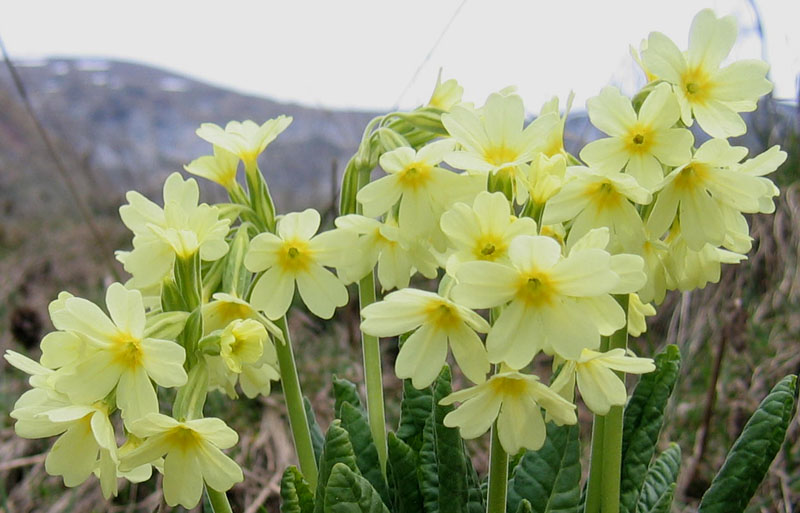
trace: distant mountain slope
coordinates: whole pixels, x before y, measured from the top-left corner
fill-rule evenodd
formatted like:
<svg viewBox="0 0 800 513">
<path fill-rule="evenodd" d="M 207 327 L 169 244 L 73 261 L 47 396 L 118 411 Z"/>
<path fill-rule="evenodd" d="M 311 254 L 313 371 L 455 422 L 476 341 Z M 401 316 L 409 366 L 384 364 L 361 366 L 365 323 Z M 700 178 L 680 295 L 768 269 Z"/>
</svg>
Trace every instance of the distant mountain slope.
<svg viewBox="0 0 800 513">
<path fill-rule="evenodd" d="M 356 148 L 364 126 L 375 115 L 370 113 L 333 111 L 285 104 L 228 91 L 157 69 L 136 64 L 118 62 L 55 59 L 39 62 L 21 62 L 18 68 L 39 116 L 53 136 L 68 144 L 74 156 L 96 173 L 101 173 L 116 192 L 134 188 L 152 192 L 169 172 L 179 170 L 192 159 L 211 152 L 211 146 L 193 133 L 202 122 L 213 122 L 223 125 L 228 121 L 250 119 L 259 122 L 283 114 L 293 116 L 294 122 L 267 151 L 262 162 L 280 207 L 296 208 L 330 200 L 332 166 L 336 163 L 340 169 Z M 15 120 L 0 114 L 0 153 L 18 156 L 40 142 L 15 136 Z M 4 66 L 0 75 L 0 102 L 12 104 L 16 96 Z"/>
</svg>

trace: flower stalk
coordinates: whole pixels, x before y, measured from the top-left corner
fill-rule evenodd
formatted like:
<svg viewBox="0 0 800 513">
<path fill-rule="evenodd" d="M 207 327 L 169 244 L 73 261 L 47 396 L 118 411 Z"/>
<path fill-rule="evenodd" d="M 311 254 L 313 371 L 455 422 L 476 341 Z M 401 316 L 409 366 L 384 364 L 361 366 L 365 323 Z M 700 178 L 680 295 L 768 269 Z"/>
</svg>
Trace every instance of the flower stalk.
<svg viewBox="0 0 800 513">
<path fill-rule="evenodd" d="M 301 471 L 311 487 L 311 489 L 315 489 L 318 475 L 316 458 L 314 454 L 309 425 L 304 406 L 303 398 L 292 348 L 290 335 L 287 326 L 285 316 L 274 322 L 280 328 L 284 338 L 284 343 L 278 342 L 276 348 L 280 370 L 281 380 L 289 418 L 290 426 Z"/>
<path fill-rule="evenodd" d="M 509 456 L 503 448 L 498 435 L 497 422 L 495 421 L 491 431 L 490 460 L 488 490 L 487 513 L 504 513 L 506 510 L 507 492 L 508 476 L 508 464 Z"/>
</svg>

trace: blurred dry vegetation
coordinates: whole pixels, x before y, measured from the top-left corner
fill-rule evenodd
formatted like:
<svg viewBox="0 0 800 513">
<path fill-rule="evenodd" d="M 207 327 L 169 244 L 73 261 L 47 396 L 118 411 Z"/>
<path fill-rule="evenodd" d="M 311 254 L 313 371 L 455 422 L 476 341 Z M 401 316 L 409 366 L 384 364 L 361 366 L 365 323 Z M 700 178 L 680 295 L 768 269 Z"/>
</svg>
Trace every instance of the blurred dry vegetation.
<svg viewBox="0 0 800 513">
<path fill-rule="evenodd" d="M 124 190 L 142 180 L 152 198 L 159 195 L 155 185 L 170 171 L 209 150 L 194 141 L 193 129 L 202 121 L 272 117 L 284 109 L 306 120 L 287 146 L 270 148 L 266 167 L 286 176 L 277 188 L 277 201 L 283 210 L 313 205 L 325 210 L 330 204 L 331 170 L 342 167 L 369 115 L 365 113 L 334 113 L 270 104 L 249 113 L 243 109 L 253 98 L 237 99 L 210 88 L 202 98 L 164 100 L 174 111 L 176 102 L 185 101 L 183 125 L 172 122 L 173 138 L 188 140 L 188 155 L 176 156 L 176 141 L 142 147 L 138 154 L 158 169 L 140 169 L 135 154 L 122 158 L 128 172 L 102 166 L 132 139 L 142 146 L 141 133 L 133 134 L 125 123 L 109 126 L 91 136 L 108 148 L 100 152 L 85 140 L 88 120 L 119 105 L 113 94 L 86 113 L 52 100 L 33 101 L 54 143 L 104 241 L 98 244 L 80 214 L 10 83 L 0 82 L 0 352 L 10 348 L 38 358 L 38 340 L 51 329 L 46 306 L 61 289 L 100 302 L 104 289 L 122 269 L 109 258 L 111 249 L 128 248 L 130 236 L 118 219 L 117 209 L 124 201 Z M 683 449 L 683 469 L 675 511 L 692 511 L 742 427 L 763 396 L 782 376 L 800 371 L 800 276 L 797 271 L 800 249 L 800 113 L 796 106 L 767 99 L 750 122 L 749 138 L 738 142 L 757 152 L 779 143 L 790 156 L 774 177 L 782 189 L 775 216 L 755 216 L 751 220 L 754 247 L 745 263 L 724 268 L 719 283 L 689 294 L 669 294 L 646 335 L 631 344 L 639 355 L 651 355 L 667 343 L 678 343 L 685 362 L 661 442 L 677 441 Z M 158 481 L 124 487 L 110 504 L 102 498 L 97 480 L 91 479 L 75 489 L 64 489 L 60 479 L 44 473 L 44 454 L 53 440 L 25 440 L 15 436 L 9 412 L 27 385 L 23 376 L 0 359 L 0 512 L 150 512 L 159 507 Z M 281 470 L 293 462 L 293 448 L 279 388 L 267 399 L 230 401 L 211 395 L 206 414 L 223 416 L 240 434 L 241 440 L 233 455 L 245 471 L 245 481 L 230 492 L 236 512 L 276 511 Z M 352 303 L 331 323 L 323 323 L 297 309 L 290 320 L 304 389 L 316 408 L 323 429 L 331 420 L 330 378 L 335 374 L 361 382 L 357 307 Z M 790 427 L 787 439 L 749 511 L 788 512 L 800 510 L 800 428 L 796 419 Z M 386 344 L 384 356 L 389 416 L 399 400 L 398 381 L 390 375 L 395 351 Z M 574 148 L 593 135 L 584 120 L 568 124 L 568 145 Z M 44 98 L 48 81 L 24 70 L 22 75 L 32 86 L 32 98 Z M 477 469 L 485 475 L 486 458 L 481 441 L 473 444 Z M 331 125 L 327 133 L 314 133 L 309 127 L 321 120 Z M 300 161 L 285 175 L 282 156 Z M 291 190 L 311 182 L 316 192 L 310 195 Z M 198 104 L 216 117 L 196 120 Z M 139 102 L 128 109 L 142 109 L 149 99 L 141 90 Z M 210 103 L 224 97 L 222 114 Z M 73 83 L 70 101 L 82 102 Z M 174 150 L 165 158 L 164 145 Z M 588 439 L 589 424 L 582 431 Z"/>
</svg>

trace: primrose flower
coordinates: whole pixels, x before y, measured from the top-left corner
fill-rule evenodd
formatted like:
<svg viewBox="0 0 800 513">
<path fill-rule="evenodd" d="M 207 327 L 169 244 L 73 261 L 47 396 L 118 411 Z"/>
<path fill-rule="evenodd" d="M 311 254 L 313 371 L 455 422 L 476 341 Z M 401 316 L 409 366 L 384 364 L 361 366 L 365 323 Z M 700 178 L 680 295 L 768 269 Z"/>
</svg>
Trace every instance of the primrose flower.
<svg viewBox="0 0 800 513">
<path fill-rule="evenodd" d="M 627 329 L 629 334 L 634 337 L 638 337 L 647 330 L 646 317 L 653 316 L 656 314 L 656 309 L 652 304 L 643 302 L 637 293 L 629 293 L 628 314 L 628 325 Z"/>
<path fill-rule="evenodd" d="M 218 292 L 213 294 L 211 301 L 202 305 L 201 310 L 203 317 L 204 334 L 208 334 L 214 331 L 223 329 L 234 321 L 244 319 L 254 319 L 261 323 L 271 334 L 283 341 L 283 335 L 279 327 L 258 312 L 250 303 L 231 294 Z"/>
<path fill-rule="evenodd" d="M 251 364 L 255 362 L 261 357 L 264 344 L 268 339 L 267 331 L 262 324 L 253 320 L 234 320 L 222 332 L 220 336 L 220 356 L 230 371 L 236 373 L 241 373 L 243 364 Z"/>
<path fill-rule="evenodd" d="M 449 133 L 465 149 L 447 155 L 444 160 L 454 168 L 487 173 L 508 169 L 513 176 L 515 168 L 532 160 L 538 153 L 543 152 L 548 141 L 548 134 L 557 129 L 560 121 L 557 113 L 551 112 L 539 117 L 523 129 L 525 114 L 521 98 L 515 94 L 507 95 L 492 93 L 480 112 L 461 106 L 456 106 L 448 113 L 442 115 L 442 122 Z"/>
<path fill-rule="evenodd" d="M 448 262 L 448 271 L 453 274 L 459 263 L 473 260 L 508 261 L 508 247 L 516 235 L 537 235 L 537 228 L 534 220 L 526 217 L 518 218 L 511 214 L 509 202 L 501 192 L 491 193 L 485 191 L 478 194 L 471 207 L 464 203 L 457 203 L 442 215 L 440 222 L 442 230 L 447 236 L 451 247 L 455 249 Z"/>
<path fill-rule="evenodd" d="M 77 405 L 64 395 L 46 387 L 30 389 L 20 397 L 15 404 L 10 416 L 16 420 L 15 431 L 20 437 L 32 439 L 43 438 L 60 435 L 45 459 L 45 470 L 52 475 L 62 476 L 66 486 L 71 487 L 77 486 L 85 481 L 97 467 L 100 450 L 108 451 L 112 458 L 116 458 L 117 449 L 113 427 L 108 417 L 109 413 L 108 405 L 102 401 Z M 16 366 L 21 362 L 9 359 L 7 354 L 7 359 Z M 26 367 L 39 365 L 31 361 Z M 24 357 L 18 354 L 16 360 Z"/>
<path fill-rule="evenodd" d="M 623 406 L 627 400 L 627 391 L 623 380 L 618 377 L 613 371 L 618 371 L 635 374 L 641 374 L 654 371 L 655 367 L 652 359 L 635 357 L 626 355 L 625 349 L 613 349 L 604 353 L 584 349 L 577 360 L 568 360 L 564 363 L 560 373 L 551 385 L 551 389 L 571 399 L 577 377 L 577 385 L 583 399 L 589 409 L 597 415 L 607 415 L 611 406 Z"/>
<path fill-rule="evenodd" d="M 292 117 L 282 115 L 276 118 L 268 120 L 260 126 L 251 120 L 240 122 L 232 121 L 227 124 L 224 130 L 219 126 L 212 123 L 203 123 L 196 132 L 199 137 L 234 154 L 245 163 L 245 167 L 249 168 L 254 165 L 258 157 L 273 140 L 288 127 L 292 121 Z"/>
<path fill-rule="evenodd" d="M 695 118 L 703 130 L 713 137 L 722 138 L 741 135 L 746 132 L 746 125 L 738 113 L 755 111 L 758 98 L 770 92 L 773 86 L 765 77 L 770 66 L 761 60 L 741 60 L 720 69 L 720 65 L 730 52 L 738 35 L 735 16 L 727 16 L 718 19 L 710 9 L 704 9 L 695 16 L 690 29 L 688 50 L 684 55 L 669 38 L 658 32 L 651 33 L 648 39 L 647 46 L 642 52 L 642 60 L 648 71 L 672 85 L 679 102 L 683 124 L 690 126 Z"/>
<path fill-rule="evenodd" d="M 339 229 L 352 232 L 358 235 L 356 248 L 353 252 L 352 259 L 343 266 L 337 269 L 340 277 L 346 283 L 351 283 L 359 280 L 371 272 L 377 264 L 377 273 L 379 281 L 383 290 L 407 287 L 414 271 L 409 252 L 408 242 L 402 239 L 401 232 L 392 217 L 383 222 L 360 215 L 352 214 L 339 217 L 335 219 L 335 224 Z"/>
<path fill-rule="evenodd" d="M 547 139 L 542 152 L 545 157 L 553 157 L 559 155 L 566 156 L 566 151 L 564 147 L 564 133 L 567 117 L 571 109 L 575 94 L 572 91 L 568 96 L 564 115 L 559 117 L 559 123 L 556 128 L 546 134 Z M 553 113 L 559 116 L 559 98 L 555 95 L 550 101 L 545 102 L 540 110 L 539 116 L 541 117 Z"/>
<path fill-rule="evenodd" d="M 592 167 L 605 167 L 613 171 L 623 169 L 635 178 L 642 187 L 652 191 L 660 184 L 664 177 L 661 165 L 680 166 L 691 160 L 691 150 L 694 139 L 692 133 L 684 128 L 673 128 L 680 117 L 679 106 L 669 84 L 663 83 L 654 88 L 644 101 L 638 113 L 634 111 L 630 100 L 613 87 L 605 87 L 598 96 L 587 100 L 587 108 L 592 124 L 611 136 L 588 143 L 580 152 L 580 157 Z"/>
<path fill-rule="evenodd" d="M 738 212 L 751 213 L 759 212 L 763 206 L 771 205 L 775 186 L 766 179 L 751 172 L 742 172 L 738 164 L 747 153 L 747 148 L 730 146 L 726 139 L 712 139 L 700 146 L 689 163 L 674 170 L 665 179 L 647 221 L 647 229 L 654 234 L 662 234 L 667 231 L 679 212 L 682 235 L 690 248 L 698 252 L 707 243 L 717 247 L 725 241 L 727 230 L 723 209 L 724 205 Z M 767 159 L 772 165 L 777 159 Z"/>
<path fill-rule="evenodd" d="M 721 264 L 725 263 L 730 264 L 738 263 L 746 259 L 745 255 L 730 251 L 708 244 L 703 245 L 699 250 L 692 249 L 683 235 L 681 223 L 676 222 L 672 227 L 667 240 L 669 249 L 664 259 L 664 264 L 668 272 L 669 288 L 684 291 L 704 288 L 707 283 L 718 283 L 721 273 Z"/>
<path fill-rule="evenodd" d="M 204 156 L 196 159 L 184 167 L 186 171 L 214 182 L 230 190 L 236 186 L 236 175 L 239 162 L 239 157 L 235 154 L 219 146 L 214 145 L 213 150 L 214 154 L 209 156 Z"/>
<path fill-rule="evenodd" d="M 342 265 L 344 254 L 356 245 L 356 235 L 350 232 L 339 230 L 329 231 L 315 236 L 320 224 L 320 216 L 316 210 L 308 209 L 299 213 L 289 213 L 278 221 L 277 234 L 262 233 L 253 238 L 244 261 L 246 268 L 252 272 L 265 271 L 255 284 L 250 298 L 253 307 L 264 312 L 269 319 L 278 319 L 285 314 L 291 303 L 296 284 L 303 301 L 312 313 L 322 318 L 331 318 L 336 307 L 344 306 L 348 299 L 347 290 L 341 281 L 323 266 L 335 267 Z"/>
<path fill-rule="evenodd" d="M 85 356 L 73 366 L 63 368 L 56 382 L 57 389 L 62 390 L 76 403 L 89 404 L 105 397 L 116 387 L 116 400 L 126 424 L 149 413 L 158 411 L 157 395 L 151 380 L 163 387 L 176 387 L 186 383 L 187 376 L 183 366 L 185 355 L 183 347 L 172 341 L 144 337 L 145 313 L 141 294 L 135 290 L 127 290 L 122 284 L 114 283 L 106 291 L 106 302 L 111 318 L 97 306 L 85 299 L 74 297 L 66 299 L 63 309 L 56 312 L 53 319 L 54 324 L 79 336 L 86 342 Z"/>
<path fill-rule="evenodd" d="M 383 301 L 369 305 L 362 310 L 363 321 L 361 327 L 365 333 L 381 337 L 393 336 L 416 330 L 403 344 L 398 355 L 395 368 L 397 376 L 402 379 L 411 378 L 413 386 L 419 389 L 426 387 L 435 380 L 446 360 L 448 341 L 455 359 L 467 378 L 476 383 L 483 382 L 490 368 L 484 347 L 476 332 L 487 333 L 490 327 L 488 323 L 476 313 L 434 293 L 412 289 L 403 289 L 387 295 Z"/>
<path fill-rule="evenodd" d="M 398 220 L 401 230 L 409 237 L 428 237 L 439 228 L 437 222 L 442 213 L 452 202 L 471 199 L 486 182 L 467 175 L 460 175 L 451 171 L 438 167 L 444 156 L 452 151 L 455 143 L 451 140 L 442 140 L 427 145 L 418 151 L 408 147 L 401 147 L 381 155 L 379 162 L 382 169 L 388 174 L 368 184 L 358 191 L 357 199 L 363 206 L 363 214 L 367 217 L 377 217 L 388 211 L 400 200 Z"/>
<path fill-rule="evenodd" d="M 432 107 L 444 111 L 448 111 L 455 105 L 461 102 L 463 93 L 463 87 L 459 85 L 455 79 L 450 79 L 444 82 L 441 81 L 441 71 L 440 69 L 435 87 L 431 97 L 425 107 Z"/>
<path fill-rule="evenodd" d="M 439 402 L 444 405 L 461 402 L 460 406 L 446 415 L 443 423 L 449 427 L 459 427 L 462 438 L 469 439 L 475 438 L 485 433 L 496 419 L 499 439 L 504 450 L 510 454 L 516 454 L 523 448 L 537 451 L 543 444 L 547 433 L 541 409 L 544 408 L 549 416 L 563 424 L 575 424 L 577 419 L 574 405 L 540 382 L 536 376 L 524 374 L 504 367 L 500 373 L 492 376 L 485 382 L 476 386 L 452 393 Z"/>
<path fill-rule="evenodd" d="M 146 288 L 158 284 L 171 273 L 175 257 L 189 259 L 198 251 L 202 260 L 211 261 L 218 260 L 226 254 L 228 247 L 225 239 L 231 222 L 227 219 L 219 219 L 220 213 L 218 207 L 205 204 L 198 205 L 199 193 L 197 182 L 192 179 L 184 181 L 178 173 L 172 173 L 165 182 L 163 191 L 164 203 L 163 209 L 136 191 L 129 191 L 126 196 L 128 203 L 120 208 L 120 215 L 124 224 L 134 233 L 132 252 L 117 252 L 117 258 L 123 263 L 125 270 L 133 275 L 130 285 L 135 288 Z"/>
<path fill-rule="evenodd" d="M 509 248 L 510 265 L 484 261 L 465 262 L 459 266 L 456 275 L 458 281 L 451 293 L 453 300 L 469 308 L 489 308 L 507 304 L 487 336 L 486 344 L 490 362 L 497 363 L 504 362 L 515 368 L 523 368 L 541 350 L 568 358 L 577 358 L 583 348 L 599 348 L 601 334 L 609 335 L 624 325 L 624 313 L 608 295 L 620 284 L 620 277 L 612 268 L 611 254 L 596 247 L 573 250 L 564 258 L 559 243 L 549 237 L 520 235 L 513 240 Z M 585 299 L 598 299 L 614 314 L 600 325 L 596 324 L 595 303 Z"/>
<path fill-rule="evenodd" d="M 551 198 L 560 191 L 566 179 L 566 173 L 567 169 L 565 156 L 558 154 L 548 158 L 544 153 L 538 155 L 527 168 L 527 177 L 528 187 L 527 194 L 537 206 L 543 205 Z"/>
<path fill-rule="evenodd" d="M 224 492 L 243 479 L 243 474 L 239 466 L 219 449 L 228 449 L 238 442 L 238 434 L 218 418 L 204 418 L 180 422 L 162 414 L 152 413 L 131 425 L 131 433 L 145 440 L 141 445 L 124 455 L 120 462 L 120 469 L 126 471 L 164 456 L 163 475 L 163 487 L 164 497 L 168 505 L 173 507 L 179 504 L 190 510 L 197 505 L 201 498 L 204 483 L 213 490 Z"/>
<path fill-rule="evenodd" d="M 652 201 L 652 194 L 640 185 L 633 177 L 608 168 L 598 169 L 575 166 L 567 169 L 567 180 L 559 192 L 546 203 L 541 222 L 546 225 L 573 220 L 568 238 L 569 242 L 582 238 L 590 229 L 604 226 L 609 228 L 614 239 L 641 231 L 643 227 L 640 215 L 632 203 L 647 204 Z"/>
</svg>

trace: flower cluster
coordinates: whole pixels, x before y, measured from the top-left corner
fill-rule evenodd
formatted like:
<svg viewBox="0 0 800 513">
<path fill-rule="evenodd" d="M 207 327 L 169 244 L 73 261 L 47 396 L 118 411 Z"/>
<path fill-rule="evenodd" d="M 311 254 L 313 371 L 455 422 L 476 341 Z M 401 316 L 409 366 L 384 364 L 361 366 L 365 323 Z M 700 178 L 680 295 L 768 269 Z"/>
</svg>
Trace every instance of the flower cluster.
<svg viewBox="0 0 800 513">
<path fill-rule="evenodd" d="M 510 90 L 492 94 L 481 107 L 461 101 L 462 89 L 454 80 L 438 81 L 429 104 L 410 113 L 394 113 L 374 120 L 344 175 L 341 215 L 332 229 L 319 233 L 322 218 L 314 208 L 277 216 L 257 158 L 292 121 L 284 115 L 260 125 L 250 121 L 201 126 L 197 135 L 213 144 L 213 153 L 188 164 L 185 170 L 224 186 L 232 202 L 216 206 L 200 204 L 197 182 L 172 173 L 163 186 L 163 207 L 132 191 L 119 215 L 133 233 L 132 250 L 116 253 L 132 279 L 108 287 L 105 312 L 91 302 L 63 293 L 49 307 L 55 331 L 43 338 L 40 363 L 9 351 L 7 361 L 30 375 L 31 389 L 20 398 L 12 413 L 18 435 L 30 438 L 60 436 L 47 457 L 45 469 L 75 487 L 95 472 L 106 496 L 116 495 L 118 477 L 136 482 L 148 479 L 154 466 L 162 474 L 165 502 L 190 508 L 198 504 L 204 487 L 211 493 L 225 492 L 244 477 L 239 466 L 221 451 L 235 446 L 239 436 L 220 419 L 203 416 L 206 394 L 219 391 L 232 398 L 270 393 L 271 382 L 283 378 L 287 397 L 302 398 L 295 373 L 285 317 L 296 295 L 312 314 L 326 320 L 350 300 L 347 285 L 356 282 L 364 289 L 361 330 L 371 337 L 398 337 L 402 341 L 394 372 L 418 389 L 430 386 L 450 354 L 472 386 L 445 397 L 441 404 L 462 403 L 443 419 L 466 439 L 481 436 L 494 424 L 505 452 L 540 448 L 545 438 L 545 422 L 576 423 L 575 388 L 590 411 L 602 416 L 628 399 L 623 374 L 652 372 L 653 360 L 637 357 L 624 346 L 627 334 L 639 336 L 668 290 L 691 290 L 719 280 L 721 264 L 739 262 L 751 246 L 745 214 L 772 212 L 778 188 L 766 177 L 787 158 L 776 146 L 752 158 L 726 139 L 745 132 L 740 113 L 753 110 L 759 97 L 771 91 L 763 62 L 742 61 L 720 68 L 737 34 L 734 22 L 705 10 L 696 16 L 685 54 L 662 34 L 651 34 L 639 59 L 651 81 L 632 100 L 610 86 L 586 103 L 591 123 L 607 135 L 572 155 L 564 148 L 564 120 L 557 97 L 543 105 L 537 118 L 528 124 L 522 99 Z M 530 370 L 537 357 L 551 363 L 554 371 L 549 384 Z M 162 413 L 158 389 L 178 389 L 169 415 Z M 294 429 L 306 420 L 302 404 L 288 407 Z M 698 146 L 689 128 L 695 121 L 711 138 Z M 439 282 L 437 287 L 410 288 L 416 275 Z M 313 482 L 316 471 L 312 452 L 304 474 Z M 383 298 L 375 303 L 375 273 Z M 236 179 L 241 163 L 247 189 Z M 371 181 L 376 166 L 384 173 Z"/>
</svg>

